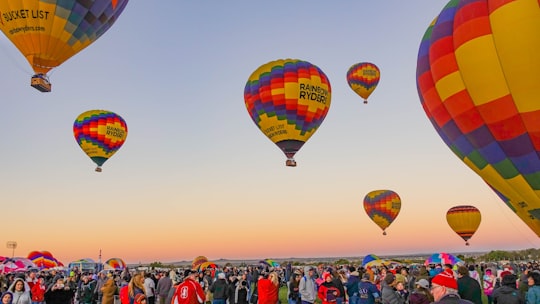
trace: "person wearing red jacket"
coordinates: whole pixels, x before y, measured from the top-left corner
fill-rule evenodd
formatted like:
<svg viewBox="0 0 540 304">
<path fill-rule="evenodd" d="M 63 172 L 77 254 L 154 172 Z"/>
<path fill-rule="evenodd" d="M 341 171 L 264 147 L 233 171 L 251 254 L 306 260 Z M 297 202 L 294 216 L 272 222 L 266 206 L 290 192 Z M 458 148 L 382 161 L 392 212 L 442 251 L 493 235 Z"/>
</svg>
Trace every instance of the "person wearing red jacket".
<svg viewBox="0 0 540 304">
<path fill-rule="evenodd" d="M 274 304 L 278 303 L 279 299 L 279 281 L 278 276 L 276 272 L 269 273 L 267 278 L 263 278 L 259 279 L 257 284 L 258 292 L 258 304 Z"/>
<path fill-rule="evenodd" d="M 172 304 L 201 304 L 206 302 L 205 294 L 201 286 L 196 279 L 197 277 L 197 271 L 193 270 L 186 270 L 184 273 L 184 281 L 176 287 L 172 300 Z"/>
<path fill-rule="evenodd" d="M 39 277 L 36 282 L 32 284 L 31 291 L 31 296 L 32 304 L 40 304 L 44 302 L 46 288 L 43 277 Z"/>
<path fill-rule="evenodd" d="M 322 303 L 323 304 L 336 304 L 337 298 L 341 296 L 338 288 L 333 281 L 333 277 L 331 273 L 325 271 L 322 275 L 323 282 L 320 286 L 318 290 L 318 296 Z"/>
</svg>

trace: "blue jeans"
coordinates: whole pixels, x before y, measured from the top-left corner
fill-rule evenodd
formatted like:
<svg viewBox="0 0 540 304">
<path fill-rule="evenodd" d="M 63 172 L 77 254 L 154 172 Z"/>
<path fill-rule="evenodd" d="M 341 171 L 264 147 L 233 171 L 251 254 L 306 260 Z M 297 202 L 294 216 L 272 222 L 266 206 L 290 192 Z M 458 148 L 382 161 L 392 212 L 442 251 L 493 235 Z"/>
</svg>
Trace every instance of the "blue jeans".
<svg viewBox="0 0 540 304">
<path fill-rule="evenodd" d="M 344 298 L 342 297 L 337 297 L 336 300 L 336 304 L 343 304 L 344 300 Z"/>
<path fill-rule="evenodd" d="M 357 304 L 359 302 L 359 298 L 356 292 L 355 294 L 349 297 L 349 304 Z"/>
<path fill-rule="evenodd" d="M 224 299 L 214 299 L 212 303 L 215 304 L 226 304 L 226 300 Z"/>
</svg>

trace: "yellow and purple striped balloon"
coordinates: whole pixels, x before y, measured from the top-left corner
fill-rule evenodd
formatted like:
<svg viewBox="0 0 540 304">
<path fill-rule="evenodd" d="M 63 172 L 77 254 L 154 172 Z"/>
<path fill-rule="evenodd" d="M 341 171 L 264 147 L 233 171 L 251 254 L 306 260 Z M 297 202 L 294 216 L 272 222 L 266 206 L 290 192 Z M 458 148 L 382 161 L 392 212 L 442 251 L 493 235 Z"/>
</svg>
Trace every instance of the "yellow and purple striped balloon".
<svg viewBox="0 0 540 304">
<path fill-rule="evenodd" d="M 286 165 L 295 166 L 294 156 L 304 144 L 315 132 L 320 126 L 327 114 L 331 103 L 331 88 L 329 80 L 322 70 L 309 62 L 296 59 L 280 59 L 265 64 L 261 66 L 251 74 L 246 84 L 244 92 L 245 105 L 249 114 L 253 121 L 262 132 L 283 151 L 287 158 Z"/>
<path fill-rule="evenodd" d="M 474 234 L 477 230 L 481 222 L 481 213 L 476 207 L 468 205 L 458 205 L 460 206 L 455 206 L 449 209 L 446 214 L 446 218 L 449 225 L 455 233 L 459 235 L 466 243 L 467 247 L 469 245 L 468 241 Z"/>
<path fill-rule="evenodd" d="M 365 197 L 363 203 L 364 209 L 370 219 L 378 225 L 383 231 L 383 235 L 387 235 L 385 229 L 389 227 L 399 214 L 401 207 L 401 200 L 398 194 L 391 190 L 375 190 L 368 193 Z"/>
<path fill-rule="evenodd" d="M 450 149 L 468 166 L 479 175 L 536 234 L 540 236 L 540 119 L 540 80 L 540 3 L 536 0 L 451 0 L 428 28 L 421 41 L 417 63 L 417 86 L 422 106 L 433 126 Z"/>
</svg>

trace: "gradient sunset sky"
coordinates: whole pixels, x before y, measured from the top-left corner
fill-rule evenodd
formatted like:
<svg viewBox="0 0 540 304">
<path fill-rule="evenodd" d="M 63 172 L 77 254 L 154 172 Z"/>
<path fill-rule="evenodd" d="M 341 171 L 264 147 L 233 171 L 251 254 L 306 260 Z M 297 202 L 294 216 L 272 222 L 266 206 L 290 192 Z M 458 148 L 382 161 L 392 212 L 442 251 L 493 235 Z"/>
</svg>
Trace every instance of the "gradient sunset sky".
<svg viewBox="0 0 540 304">
<path fill-rule="evenodd" d="M 410 253 L 459 252 L 493 250 L 516 250 L 540 246 L 540 240 L 484 183 L 449 150 L 432 127 L 420 105 L 415 80 L 417 51 L 425 29 L 448 1 L 333 1 L 285 0 L 263 1 L 138 1 L 132 0 L 112 28 L 100 39 L 51 73 L 52 93 L 43 94 L 29 87 L 31 68 L 3 34 L 0 39 L 0 89 L 3 118 L 0 122 L 2 167 L 0 177 L 1 224 L 0 255 L 11 256 L 12 251 L 2 244 L 16 240 L 15 256 L 25 256 L 32 250 L 47 250 L 65 264 L 83 257 L 97 260 L 100 249 L 104 260 L 117 256 L 129 263 L 190 260 L 201 254 L 211 259 L 251 259 L 299 257 L 384 255 Z M 324 71 L 332 84 L 332 103 L 326 120 L 296 156 L 297 168 L 286 167 L 284 154 L 258 130 L 245 109 L 243 91 L 249 75 L 261 65 L 280 58 L 296 58 L 312 62 Z M 103 167 L 101 174 L 77 145 L 71 128 L 78 114 L 94 108 L 114 111 L 125 119 L 130 130 L 125 144 Z M 403 199 L 401 212 L 385 235 L 367 216 L 362 205 L 365 194 L 376 189 L 392 189 Z M 381 81 L 367 105 L 347 86 L 345 76 L 349 66 L 362 61 L 374 62 L 381 70 Z M 482 212 L 482 223 L 468 246 L 448 226 L 445 215 L 450 206 L 472 204 Z"/>
</svg>

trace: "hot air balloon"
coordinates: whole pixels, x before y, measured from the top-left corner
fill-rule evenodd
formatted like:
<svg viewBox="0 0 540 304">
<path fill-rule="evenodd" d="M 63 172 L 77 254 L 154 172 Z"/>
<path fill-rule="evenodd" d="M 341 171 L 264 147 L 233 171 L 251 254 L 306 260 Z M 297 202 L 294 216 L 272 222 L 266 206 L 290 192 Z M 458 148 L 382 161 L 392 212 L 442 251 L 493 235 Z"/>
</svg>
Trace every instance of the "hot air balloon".
<svg viewBox="0 0 540 304">
<path fill-rule="evenodd" d="M 401 200 L 398 194 L 390 190 L 377 190 L 369 192 L 365 197 L 363 205 L 366 212 L 370 219 L 378 225 L 383 231 L 383 235 L 387 235 L 385 230 L 392 223 L 400 212 L 401 204 Z"/>
<path fill-rule="evenodd" d="M 253 72 L 249 78 L 245 87 L 244 94 L 245 104 L 249 114 L 259 129 L 284 152 L 287 158 L 286 166 L 296 166 L 294 156 L 319 127 L 328 113 L 331 101 L 331 87 L 328 79 L 321 69 L 311 63 L 296 59 L 280 59 L 263 65 Z"/>
<path fill-rule="evenodd" d="M 469 245 L 468 241 L 473 235 L 479 227 L 481 220 L 481 213 L 476 207 L 467 205 L 459 205 L 461 206 L 456 206 L 449 209 L 446 214 L 446 218 L 449 225 L 466 243 L 467 247 Z"/>
<path fill-rule="evenodd" d="M 202 264 L 206 262 L 208 262 L 208 258 L 205 256 L 197 256 L 192 262 L 192 268 L 190 268 L 194 270 L 199 268 L 198 267 Z"/>
<path fill-rule="evenodd" d="M 104 264 L 104 269 L 107 270 L 124 270 L 126 267 L 126 265 L 124 261 L 120 258 L 109 258 Z"/>
<path fill-rule="evenodd" d="M 485 0 L 465 1 L 451 0 L 428 28 L 421 41 L 417 64 L 417 86 L 422 107 L 436 130 L 447 145 L 460 159 L 483 179 L 521 219 L 540 237 L 540 85 L 540 7 L 537 0 L 503 1 Z"/>
<path fill-rule="evenodd" d="M 91 1 L 71 0 L 33 0 L 17 1 L 7 0 L 0 2 L 0 29 L 26 58 L 35 73 L 31 80 L 31 85 L 42 92 L 50 92 L 51 86 L 46 74 L 52 69 L 58 66 L 94 42 L 112 26 L 127 4 L 129 0 L 95 0 Z"/>
<path fill-rule="evenodd" d="M 73 126 L 74 135 L 77 142 L 86 154 L 98 165 L 96 171 L 101 173 L 101 166 L 111 157 L 115 154 L 125 141 L 127 136 L 128 131 L 126 123 L 122 117 L 112 112 L 104 110 L 90 110 L 79 115 L 76 119 Z"/>
<path fill-rule="evenodd" d="M 380 70 L 375 64 L 367 62 L 363 62 L 352 65 L 349 69 L 347 73 L 347 81 L 349 85 L 353 91 L 364 99 L 364 104 L 368 103 L 368 98 L 376 88 L 379 82 L 380 78 Z"/>
</svg>

